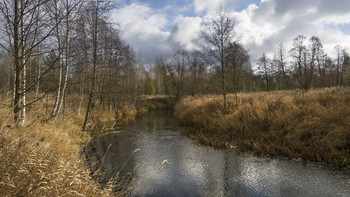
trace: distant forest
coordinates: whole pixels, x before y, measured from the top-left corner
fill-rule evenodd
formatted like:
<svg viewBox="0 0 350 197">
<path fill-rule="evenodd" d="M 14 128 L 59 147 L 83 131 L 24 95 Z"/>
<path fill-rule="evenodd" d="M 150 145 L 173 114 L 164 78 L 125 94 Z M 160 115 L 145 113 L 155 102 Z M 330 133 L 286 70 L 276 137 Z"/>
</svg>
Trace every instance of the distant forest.
<svg viewBox="0 0 350 197">
<path fill-rule="evenodd" d="M 122 40 L 121 29 L 110 19 L 110 13 L 116 6 L 106 1 L 58 0 L 49 1 L 37 0 L 33 1 L 21 0 L 2 0 L 0 4 L 1 19 L 0 24 L 0 88 L 1 94 L 11 97 L 15 123 L 24 125 L 26 107 L 49 95 L 54 97 L 55 102 L 50 112 L 52 117 L 58 117 L 64 105 L 67 95 L 75 96 L 80 101 L 79 111 L 84 108 L 87 123 L 95 106 L 102 105 L 105 110 L 113 110 L 122 103 L 136 104 L 141 95 L 151 95 L 155 94 L 172 95 L 178 99 L 188 95 L 223 94 L 225 98 L 227 93 L 277 90 L 321 88 L 335 86 L 347 86 L 350 82 L 350 53 L 340 46 L 335 46 L 334 51 L 324 51 L 321 40 L 315 36 L 308 38 L 302 35 L 296 35 L 292 48 L 286 49 L 282 43 L 276 47 L 273 57 L 262 54 L 256 66 L 252 66 L 248 51 L 239 41 L 239 35 L 236 35 L 234 22 L 223 9 L 218 9 L 211 22 L 203 25 L 201 49 L 197 51 L 178 51 L 171 58 L 167 59 L 159 55 L 151 68 L 146 69 L 142 62 L 137 62 L 133 48 Z"/>
</svg>

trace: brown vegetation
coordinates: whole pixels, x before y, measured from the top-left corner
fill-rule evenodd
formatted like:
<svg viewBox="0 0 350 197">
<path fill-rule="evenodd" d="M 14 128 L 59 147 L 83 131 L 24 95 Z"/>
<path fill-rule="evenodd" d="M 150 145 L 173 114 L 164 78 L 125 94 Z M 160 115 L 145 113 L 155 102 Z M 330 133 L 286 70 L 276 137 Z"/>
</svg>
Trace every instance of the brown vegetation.
<svg viewBox="0 0 350 197">
<path fill-rule="evenodd" d="M 102 189 L 96 181 L 91 178 L 90 173 L 82 158 L 79 158 L 79 153 L 84 145 L 91 139 L 90 133 L 81 131 L 83 119 L 83 113 L 79 116 L 74 108 L 70 105 L 66 107 L 64 117 L 61 116 L 56 119 L 50 119 L 46 121 L 42 114 L 45 114 L 45 99 L 34 105 L 29 108 L 28 124 L 24 127 L 16 127 L 13 121 L 13 115 L 9 106 L 10 100 L 0 96 L 0 196 L 114 196 L 112 187 L 110 183 Z M 97 114 L 103 114 L 99 111 L 89 124 L 89 129 L 93 130 L 95 135 L 100 128 L 105 128 L 104 123 L 114 118 L 108 117 L 109 113 L 97 117 Z M 115 195 L 123 195 L 125 191 L 120 191 Z M 49 104 L 53 104 L 51 98 Z M 91 126 L 95 124 L 95 129 Z"/>
<path fill-rule="evenodd" d="M 167 95 L 142 95 L 138 104 L 137 105 L 137 111 L 139 112 L 143 112 L 152 110 L 165 109 L 172 109 L 175 103 L 176 99 L 175 97 Z"/>
<path fill-rule="evenodd" d="M 238 95 L 238 105 L 236 108 L 233 94 L 228 97 L 227 111 L 224 111 L 222 98 L 218 96 L 190 98 L 190 97 L 183 99 L 180 103 L 175 106 L 175 116 L 180 120 L 180 124 L 184 127 L 184 132 L 194 138 L 199 142 L 217 147 L 223 147 L 232 148 L 237 147 L 242 150 L 247 150 L 259 153 L 264 153 L 274 155 L 292 157 L 300 157 L 307 160 L 327 162 L 341 166 L 350 165 L 350 88 L 325 88 L 327 89 L 305 91 L 297 90 L 254 93 L 243 93 Z"/>
</svg>

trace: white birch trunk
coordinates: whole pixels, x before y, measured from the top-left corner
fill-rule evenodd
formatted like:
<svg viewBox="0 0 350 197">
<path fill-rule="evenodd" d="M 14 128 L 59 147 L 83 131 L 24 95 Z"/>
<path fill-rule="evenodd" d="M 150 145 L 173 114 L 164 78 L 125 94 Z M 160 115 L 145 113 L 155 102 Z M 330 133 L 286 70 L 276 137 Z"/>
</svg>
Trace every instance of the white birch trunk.
<svg viewBox="0 0 350 197">
<path fill-rule="evenodd" d="M 61 42 L 59 30 L 59 25 L 57 25 L 56 28 L 56 36 L 58 44 L 58 49 L 59 53 L 58 54 L 59 72 L 59 77 L 58 88 L 55 102 L 52 114 L 52 117 L 55 117 L 57 113 L 61 94 L 61 90 L 62 76 L 63 70 L 61 58 Z M 57 15 L 59 14 L 58 11 L 59 8 L 58 7 L 57 0 L 55 0 L 55 16 L 56 24 L 60 23 L 59 22 L 58 19 L 59 16 Z"/>
<path fill-rule="evenodd" d="M 58 105 L 57 110 L 55 114 L 54 114 L 56 119 L 57 118 L 59 114 L 65 98 L 65 91 L 67 86 L 69 73 L 69 4 L 68 0 L 66 0 L 66 23 L 65 42 L 65 62 L 66 70 L 64 82 L 61 93 L 60 99 Z"/>
</svg>

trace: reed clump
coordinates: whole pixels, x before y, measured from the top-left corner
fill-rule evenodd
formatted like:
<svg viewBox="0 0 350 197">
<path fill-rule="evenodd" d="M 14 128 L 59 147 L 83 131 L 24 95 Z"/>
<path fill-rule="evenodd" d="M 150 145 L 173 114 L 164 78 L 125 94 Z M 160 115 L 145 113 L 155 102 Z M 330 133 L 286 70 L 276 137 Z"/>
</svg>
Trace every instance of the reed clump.
<svg viewBox="0 0 350 197">
<path fill-rule="evenodd" d="M 306 91 L 297 90 L 253 93 L 242 93 L 238 95 L 238 106 L 236 106 L 234 95 L 229 95 L 226 109 L 223 108 L 223 99 L 219 96 L 201 97 L 193 98 L 189 97 L 184 99 L 175 106 L 175 116 L 179 119 L 180 123 L 184 128 L 184 132 L 194 138 L 201 143 L 218 147 L 224 147 L 231 148 L 238 147 L 239 149 L 279 156 L 296 157 L 314 161 L 321 161 L 334 164 L 340 166 L 346 166 L 350 164 L 350 88 L 330 88 Z"/>
<path fill-rule="evenodd" d="M 27 123 L 25 127 L 17 127 L 13 124 L 11 108 L 9 106 L 10 101 L 6 102 L 6 98 L 1 98 L 0 114 L 0 196 L 114 196 L 112 186 L 108 186 L 101 188 L 89 174 L 90 173 L 84 163 L 83 159 L 79 157 L 79 153 L 86 142 L 90 140 L 90 134 L 81 132 L 81 124 L 83 120 L 83 116 L 78 116 L 74 111 L 66 111 L 65 117 L 60 116 L 59 118 L 45 121 L 45 119 L 37 114 L 45 114 L 44 106 L 45 102 L 34 105 L 28 108 L 27 118 Z"/>
</svg>

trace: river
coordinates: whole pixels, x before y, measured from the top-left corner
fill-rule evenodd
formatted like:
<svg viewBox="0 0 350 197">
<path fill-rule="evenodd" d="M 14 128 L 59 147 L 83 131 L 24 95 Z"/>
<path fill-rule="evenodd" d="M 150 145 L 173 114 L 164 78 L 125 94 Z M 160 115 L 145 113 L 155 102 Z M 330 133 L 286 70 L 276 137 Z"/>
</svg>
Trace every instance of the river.
<svg viewBox="0 0 350 197">
<path fill-rule="evenodd" d="M 137 117 L 135 122 L 119 132 L 102 135 L 92 140 L 84 149 L 93 174 L 102 179 L 101 184 L 114 177 L 118 185 L 116 190 L 131 188 L 131 196 L 318 196 L 350 196 L 350 175 L 349 170 L 334 169 L 317 163 L 285 158 L 260 158 L 247 153 L 243 153 L 233 150 L 223 150 L 197 144 L 186 136 L 181 134 L 180 129 L 171 111 L 153 111 Z"/>
</svg>

